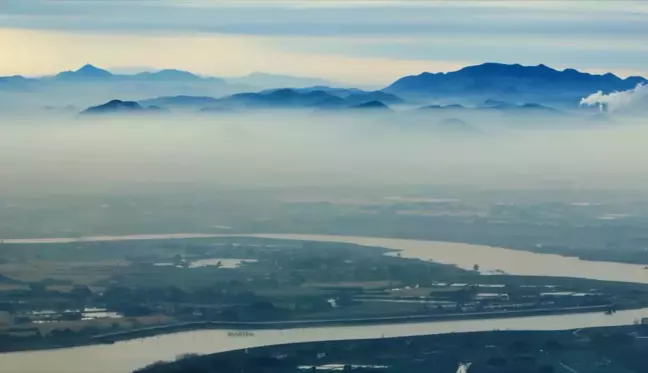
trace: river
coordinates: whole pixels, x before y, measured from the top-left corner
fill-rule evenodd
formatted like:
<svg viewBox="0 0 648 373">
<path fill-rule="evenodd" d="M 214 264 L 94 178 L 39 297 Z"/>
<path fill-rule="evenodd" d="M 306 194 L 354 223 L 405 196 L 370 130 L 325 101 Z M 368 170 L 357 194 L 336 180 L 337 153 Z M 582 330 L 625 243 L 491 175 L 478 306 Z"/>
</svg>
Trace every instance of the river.
<svg viewBox="0 0 648 373">
<path fill-rule="evenodd" d="M 477 263 L 484 274 L 499 271 L 517 275 L 568 277 L 613 281 L 640 283 L 648 283 L 648 272 L 643 265 L 622 263 L 582 260 L 575 257 L 567 257 L 551 254 L 541 254 L 518 250 L 482 245 L 448 242 L 368 237 L 321 235 L 283 234 L 225 234 L 179 233 L 177 234 L 159 234 L 116 236 L 99 236 L 70 238 L 5 239 L 0 241 L 6 243 L 57 243 L 134 240 L 205 238 L 247 236 L 253 237 L 351 243 L 370 246 L 378 246 L 401 251 L 402 257 L 430 260 L 445 264 L 453 264 L 465 269 L 471 269 Z"/>
<path fill-rule="evenodd" d="M 605 315 L 601 312 L 569 315 L 524 317 L 501 319 L 375 325 L 344 327 L 331 327 L 278 330 L 262 330 L 254 331 L 254 336 L 230 337 L 227 330 L 204 330 L 163 335 L 121 342 L 109 345 L 97 345 L 53 350 L 33 351 L 0 354 L 0 371 L 16 373 L 127 373 L 159 360 L 173 360 L 178 354 L 193 353 L 205 354 L 241 348 L 296 342 L 390 337 L 458 332 L 501 330 L 553 330 L 631 324 L 634 320 L 648 315 L 648 309 L 621 311 L 611 315 Z"/>
<path fill-rule="evenodd" d="M 447 242 L 367 237 L 318 235 L 272 234 L 252 235 L 258 237 L 315 241 L 342 242 L 400 250 L 402 257 L 430 260 L 445 264 L 453 264 L 465 269 L 472 269 L 475 264 L 479 265 L 480 271 L 487 273 L 499 270 L 514 275 L 569 277 L 611 281 L 616 281 L 638 283 L 648 283 L 648 272 L 643 265 L 609 262 L 581 260 L 575 257 L 567 257 L 551 254 L 540 254 L 524 251 L 481 245 Z"/>
<path fill-rule="evenodd" d="M 371 338 L 458 332 L 500 330 L 553 330 L 629 324 L 642 317 L 648 317 L 648 309 L 617 312 L 610 316 L 599 312 L 586 314 L 505 318 L 499 319 L 433 322 L 343 327 L 324 327 L 300 329 L 254 331 L 254 336 L 244 337 L 230 337 L 227 330 L 205 330 L 170 334 L 109 344 L 51 350 L 19 352 L 0 354 L 0 371 L 15 373 L 86 373 L 90 371 L 98 373 L 125 373 L 160 360 L 172 360 L 178 355 L 188 353 L 206 354 L 234 349 L 292 342 Z M 541 254 L 477 245 L 410 240 L 360 237 L 310 235 L 264 234 L 255 237 L 343 242 L 402 250 L 402 256 L 458 265 L 463 268 L 471 268 L 475 264 L 479 264 L 481 270 L 486 272 L 498 270 L 517 275 L 562 276 L 605 280 L 648 283 L 648 271 L 637 265 L 588 261 L 554 255 Z M 181 235 L 161 235 L 24 240 L 3 240 L 7 243 L 35 243 L 115 240 L 126 239 L 149 239 L 207 237 L 221 237 L 226 235 L 185 234 Z"/>
</svg>

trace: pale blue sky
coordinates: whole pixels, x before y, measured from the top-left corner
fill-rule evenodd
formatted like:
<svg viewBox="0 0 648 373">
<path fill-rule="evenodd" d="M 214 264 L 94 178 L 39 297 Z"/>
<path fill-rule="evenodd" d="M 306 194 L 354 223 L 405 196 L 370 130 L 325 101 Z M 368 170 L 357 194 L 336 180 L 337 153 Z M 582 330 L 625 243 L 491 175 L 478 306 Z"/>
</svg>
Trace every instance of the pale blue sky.
<svg viewBox="0 0 648 373">
<path fill-rule="evenodd" d="M 542 63 L 559 68 L 571 67 L 594 72 L 611 71 L 623 76 L 648 73 L 648 3 L 640 1 L 567 1 L 384 1 L 378 0 L 356 1 L 301 0 L 265 1 L 175 0 L 61 0 L 4 0 L 0 5 L 0 47 L 3 51 L 0 74 L 43 74 L 76 67 L 87 62 L 108 67 L 148 66 L 182 68 L 205 74 L 226 76 L 258 71 L 318 76 L 338 80 L 372 83 L 388 82 L 400 75 L 431 71 L 449 71 L 466 64 L 494 61 L 534 65 Z"/>
</svg>

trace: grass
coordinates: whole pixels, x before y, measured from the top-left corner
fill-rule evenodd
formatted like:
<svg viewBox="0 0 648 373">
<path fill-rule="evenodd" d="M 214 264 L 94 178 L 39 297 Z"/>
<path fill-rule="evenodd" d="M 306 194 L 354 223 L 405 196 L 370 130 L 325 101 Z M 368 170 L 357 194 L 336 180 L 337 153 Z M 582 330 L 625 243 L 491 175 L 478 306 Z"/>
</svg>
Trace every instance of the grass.
<svg viewBox="0 0 648 373">
<path fill-rule="evenodd" d="M 0 264 L 0 271 L 3 275 L 13 279 L 25 282 L 38 282 L 47 279 L 53 279 L 67 282 L 71 284 L 91 284 L 97 281 L 103 280 L 108 278 L 115 273 L 129 265 L 127 261 L 114 261 L 86 262 L 71 262 L 35 261 L 27 263 L 12 263 Z"/>
<path fill-rule="evenodd" d="M 13 322 L 13 318 L 9 312 L 4 311 L 0 311 L 0 328 L 6 326 L 11 326 Z"/>
<path fill-rule="evenodd" d="M 124 318 L 107 318 L 90 320 L 66 321 L 37 324 L 25 324 L 25 329 L 31 329 L 35 327 L 44 335 L 48 334 L 55 330 L 60 330 L 69 329 L 77 332 L 86 328 L 91 327 L 106 331 L 112 330 L 116 324 L 118 328 L 123 330 L 142 327 L 165 324 L 171 322 L 172 319 L 163 315 L 153 315 L 149 316 Z M 12 329 L 17 329 L 21 326 L 13 326 Z M 2 328 L 2 324 L 0 321 L 0 331 Z M 4 325 L 9 328 L 12 325 Z"/>
<path fill-rule="evenodd" d="M 361 288 L 367 290 L 385 289 L 386 288 L 398 286 L 399 284 L 398 282 L 386 281 L 368 281 L 364 282 L 341 282 L 319 283 L 309 283 L 304 285 L 304 287 L 327 288 L 337 288 L 341 289 L 348 288 Z"/>
<path fill-rule="evenodd" d="M 30 288 L 27 285 L 23 284 L 0 284 L 0 292 L 18 290 L 26 290 Z"/>
<path fill-rule="evenodd" d="M 596 373 L 630 373 L 632 372 L 614 362 L 604 363 L 604 360 L 593 351 L 580 350 L 578 351 L 570 351 L 570 353 L 562 357 L 561 362 L 566 366 L 578 372 L 584 372 L 591 369 L 592 365 L 596 365 Z M 573 372 L 561 366 L 564 370 L 559 370 L 558 373 L 571 373 Z"/>
<path fill-rule="evenodd" d="M 286 298 L 305 296 L 323 296 L 336 293 L 333 291 L 325 289 L 302 287 L 291 287 L 283 286 L 276 289 L 260 289 L 254 292 L 258 295 L 264 297 L 271 297 L 279 299 Z"/>
</svg>

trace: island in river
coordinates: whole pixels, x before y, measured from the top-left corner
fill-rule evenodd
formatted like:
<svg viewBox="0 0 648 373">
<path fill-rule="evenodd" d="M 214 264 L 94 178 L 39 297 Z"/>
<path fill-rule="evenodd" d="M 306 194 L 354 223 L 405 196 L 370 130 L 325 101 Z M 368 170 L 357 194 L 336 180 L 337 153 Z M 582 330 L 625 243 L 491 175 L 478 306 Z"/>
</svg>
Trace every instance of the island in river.
<svg viewBox="0 0 648 373">
<path fill-rule="evenodd" d="M 641 308 L 648 305 L 648 285 L 561 277 L 518 276 L 494 273 L 483 275 L 478 261 L 468 269 L 422 257 L 414 258 L 406 251 L 400 253 L 391 249 L 395 241 L 366 238 L 374 244 L 369 246 L 339 241 L 341 237 L 331 237 L 329 242 L 301 239 L 236 236 L 230 237 L 176 237 L 172 239 L 153 237 L 137 240 L 73 240 L 44 243 L 4 241 L 0 255 L 1 312 L 0 337 L 4 351 L 50 348 L 109 342 L 192 329 L 215 328 L 237 329 L 276 328 L 433 320 L 451 320 L 581 312 L 611 313 L 621 309 Z M 478 258 L 479 249 L 457 255 L 463 258 Z M 434 258 L 435 249 L 428 252 Z"/>
</svg>

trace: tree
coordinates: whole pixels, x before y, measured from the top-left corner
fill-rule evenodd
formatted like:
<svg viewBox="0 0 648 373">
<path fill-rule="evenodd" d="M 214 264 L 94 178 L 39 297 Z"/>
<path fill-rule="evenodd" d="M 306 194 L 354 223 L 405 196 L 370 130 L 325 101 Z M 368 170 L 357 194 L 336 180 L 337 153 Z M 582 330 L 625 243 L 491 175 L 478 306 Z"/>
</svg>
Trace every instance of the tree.
<svg viewBox="0 0 648 373">
<path fill-rule="evenodd" d="M 507 359 L 503 357 L 491 357 L 487 360 L 487 364 L 491 366 L 500 367 L 506 366 L 507 364 Z"/>
<path fill-rule="evenodd" d="M 530 347 L 528 342 L 527 342 L 523 340 L 515 340 L 509 347 L 511 351 L 513 351 L 519 353 L 523 352 L 528 351 Z"/>
<path fill-rule="evenodd" d="M 545 349 L 548 351 L 552 352 L 556 352 L 561 351 L 563 347 L 561 343 L 559 341 L 553 340 L 549 340 L 545 342 Z"/>
<path fill-rule="evenodd" d="M 555 370 L 553 366 L 549 365 L 540 365 L 538 369 L 538 373 L 554 373 Z"/>
<path fill-rule="evenodd" d="M 100 329 L 99 328 L 95 326 L 90 325 L 80 330 L 82 331 L 78 332 L 86 336 L 91 336 L 100 333 Z"/>
<path fill-rule="evenodd" d="M 29 286 L 30 290 L 35 293 L 44 293 L 46 290 L 46 286 L 42 283 L 30 283 Z"/>
<path fill-rule="evenodd" d="M 228 321 L 240 321 L 240 317 L 235 307 L 228 307 L 221 312 L 221 316 L 223 320 Z"/>
<path fill-rule="evenodd" d="M 70 295 L 73 297 L 77 299 L 86 299 L 91 297 L 92 296 L 92 292 L 88 286 L 84 285 L 75 285 L 73 289 L 70 291 Z"/>
<path fill-rule="evenodd" d="M 175 286 L 170 286 L 164 289 L 164 297 L 166 301 L 174 303 L 179 303 L 186 302 L 188 298 L 188 294 L 181 289 Z"/>
<path fill-rule="evenodd" d="M 154 312 L 149 308 L 142 305 L 132 304 L 134 305 L 128 304 L 124 304 L 118 309 L 124 316 L 129 317 L 147 316 L 152 314 Z"/>
<path fill-rule="evenodd" d="M 52 338 L 67 338 L 74 337 L 77 335 L 76 334 L 73 330 L 69 329 L 65 329 L 59 330 L 61 329 L 55 329 L 50 332 L 49 336 Z"/>
</svg>

